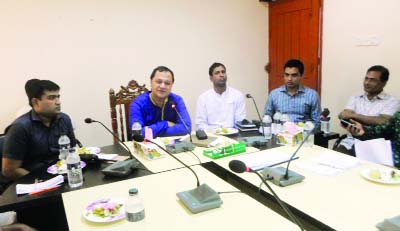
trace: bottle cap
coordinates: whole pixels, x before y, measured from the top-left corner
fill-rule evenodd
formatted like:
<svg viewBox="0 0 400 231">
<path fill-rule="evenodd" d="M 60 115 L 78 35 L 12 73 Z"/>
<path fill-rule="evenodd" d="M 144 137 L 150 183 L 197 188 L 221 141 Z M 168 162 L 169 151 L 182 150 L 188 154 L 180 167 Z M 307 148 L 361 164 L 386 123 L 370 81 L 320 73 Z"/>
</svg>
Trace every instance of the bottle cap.
<svg viewBox="0 0 400 231">
<path fill-rule="evenodd" d="M 129 193 L 130 195 L 137 194 L 138 193 L 138 189 L 136 188 L 131 188 L 130 190 L 129 188 Z"/>
</svg>

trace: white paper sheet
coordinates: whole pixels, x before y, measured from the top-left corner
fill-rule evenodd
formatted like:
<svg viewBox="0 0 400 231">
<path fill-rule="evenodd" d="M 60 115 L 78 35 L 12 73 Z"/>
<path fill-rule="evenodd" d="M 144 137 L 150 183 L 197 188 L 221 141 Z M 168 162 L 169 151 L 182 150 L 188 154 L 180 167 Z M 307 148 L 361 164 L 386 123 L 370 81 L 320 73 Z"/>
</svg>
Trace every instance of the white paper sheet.
<svg viewBox="0 0 400 231">
<path fill-rule="evenodd" d="M 289 154 L 274 150 L 265 150 L 263 151 L 257 152 L 241 156 L 240 156 L 236 159 L 243 161 L 246 165 L 248 167 L 254 170 L 260 170 L 266 167 L 272 166 L 289 160 L 292 154 Z"/>
<path fill-rule="evenodd" d="M 359 159 L 350 156 L 334 153 L 328 151 L 323 153 L 317 157 L 309 161 L 295 164 L 296 166 L 310 171 L 320 175 L 327 176 L 332 176 L 337 175 L 341 173 L 346 170 L 350 169 L 357 166 L 360 162 Z"/>
<path fill-rule="evenodd" d="M 390 141 L 382 138 L 378 138 L 380 139 L 374 139 L 370 140 L 362 141 L 355 139 L 355 150 L 357 158 L 358 158 L 376 163 L 385 165 L 390 166 L 394 166 L 391 145 Z"/>
<path fill-rule="evenodd" d="M 55 177 L 43 182 L 31 184 L 17 184 L 16 187 L 16 191 L 18 195 L 21 194 L 25 194 L 41 190 L 45 189 L 62 184 L 64 181 L 64 177 L 61 175 L 59 175 Z"/>
<path fill-rule="evenodd" d="M 98 158 L 102 160 L 111 160 L 115 159 L 118 155 L 119 154 L 106 154 L 100 153 L 96 155 L 98 156 Z"/>
</svg>

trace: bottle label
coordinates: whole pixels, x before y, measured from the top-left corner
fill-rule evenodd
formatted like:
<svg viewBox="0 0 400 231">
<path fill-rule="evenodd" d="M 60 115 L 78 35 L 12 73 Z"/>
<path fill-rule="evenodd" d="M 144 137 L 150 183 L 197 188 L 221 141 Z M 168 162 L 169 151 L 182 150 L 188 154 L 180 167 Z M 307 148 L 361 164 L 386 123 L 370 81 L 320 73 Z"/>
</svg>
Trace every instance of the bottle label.
<svg viewBox="0 0 400 231">
<path fill-rule="evenodd" d="M 80 165 L 80 163 L 79 162 L 70 164 L 68 162 L 67 166 L 67 170 L 72 170 L 73 171 L 81 168 Z"/>
<path fill-rule="evenodd" d="M 136 222 L 144 219 L 145 217 L 145 211 L 143 208 L 143 210 L 139 212 L 133 213 L 126 212 L 126 217 L 127 221 L 134 222 Z"/>
</svg>

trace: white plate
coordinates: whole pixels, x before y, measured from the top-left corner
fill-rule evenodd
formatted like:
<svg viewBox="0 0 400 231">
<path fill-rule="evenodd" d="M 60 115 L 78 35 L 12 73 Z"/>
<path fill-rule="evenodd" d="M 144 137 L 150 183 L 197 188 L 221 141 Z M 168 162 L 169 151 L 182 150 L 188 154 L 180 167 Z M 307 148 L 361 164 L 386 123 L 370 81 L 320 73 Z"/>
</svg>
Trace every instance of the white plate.
<svg viewBox="0 0 400 231">
<path fill-rule="evenodd" d="M 361 170 L 361 176 L 365 177 L 364 178 L 369 180 L 372 181 L 384 184 L 400 184 L 400 180 L 399 178 L 395 179 L 391 177 L 391 172 L 394 171 L 398 174 L 400 175 L 400 171 L 396 170 L 388 169 L 368 168 Z M 381 178 L 375 178 L 371 177 L 371 171 L 379 171 Z"/>
<path fill-rule="evenodd" d="M 47 168 L 47 172 L 51 174 L 67 174 L 67 169 L 66 164 L 63 164 L 59 167 L 58 168 L 56 164 L 54 164 Z M 82 170 L 85 166 L 86 168 L 86 163 L 83 161 L 80 162 L 80 163 Z"/>
<path fill-rule="evenodd" d="M 240 131 L 239 130 L 235 128 L 216 128 L 218 129 L 214 129 L 214 133 L 217 135 L 231 135 L 236 134 Z M 226 132 L 223 132 L 223 129 L 225 130 L 226 129 Z"/>
<path fill-rule="evenodd" d="M 83 213 L 83 217 L 89 221 L 98 223 L 102 223 L 111 222 L 123 219 L 125 218 L 125 211 L 124 204 L 122 199 L 101 199 L 91 203 L 85 208 Z M 105 205 L 110 202 L 116 204 L 120 204 L 121 206 L 119 209 L 117 214 L 108 216 L 106 217 L 101 217 L 95 214 L 93 214 L 93 209 L 96 207 L 101 207 Z"/>
</svg>

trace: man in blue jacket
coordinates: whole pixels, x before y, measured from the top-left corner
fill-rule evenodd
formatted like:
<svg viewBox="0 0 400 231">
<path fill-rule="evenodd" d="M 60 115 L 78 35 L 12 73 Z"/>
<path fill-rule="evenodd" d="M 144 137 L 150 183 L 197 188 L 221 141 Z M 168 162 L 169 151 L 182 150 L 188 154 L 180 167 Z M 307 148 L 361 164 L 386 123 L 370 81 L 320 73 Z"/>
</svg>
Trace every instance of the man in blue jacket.
<svg viewBox="0 0 400 231">
<path fill-rule="evenodd" d="M 163 136 L 167 136 L 184 135 L 188 133 L 185 127 L 186 124 L 190 132 L 191 130 L 191 120 L 182 97 L 171 92 L 174 81 L 174 74 L 170 69 L 164 66 L 156 67 L 151 74 L 151 91 L 144 93 L 136 98 L 130 105 L 130 125 L 137 121 L 144 127 L 146 126 L 152 129 L 154 137 Z M 144 128 L 141 133 L 144 134 Z"/>
</svg>

